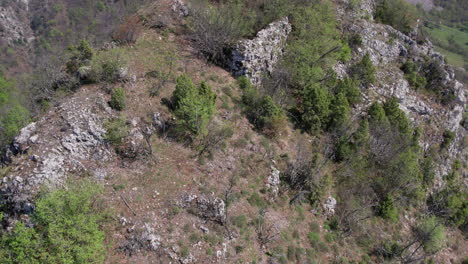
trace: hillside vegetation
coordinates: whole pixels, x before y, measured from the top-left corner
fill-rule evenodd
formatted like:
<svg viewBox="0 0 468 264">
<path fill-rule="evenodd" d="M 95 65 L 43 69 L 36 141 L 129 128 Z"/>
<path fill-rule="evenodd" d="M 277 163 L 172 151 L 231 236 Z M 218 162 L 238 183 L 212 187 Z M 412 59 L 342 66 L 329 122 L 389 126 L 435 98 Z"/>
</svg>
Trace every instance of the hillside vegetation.
<svg viewBox="0 0 468 264">
<path fill-rule="evenodd" d="M 33 19 L 36 32 L 41 32 L 34 50 L 58 60 L 59 67 L 47 68 L 22 78 L 9 74 L 0 76 L 0 140 L 2 161 L 0 171 L 0 264 L 47 263 L 388 263 L 463 263 L 467 260 L 468 194 L 466 186 L 466 117 L 463 85 L 449 76 L 450 67 L 427 47 L 410 38 L 418 17 L 418 9 L 402 1 L 377 1 L 372 13 L 365 2 L 281 0 L 221 1 L 196 0 L 183 2 L 163 0 L 147 4 L 86 1 L 79 4 L 65 1 L 36 12 L 45 16 Z M 289 30 L 284 44 L 272 35 L 265 36 L 256 33 L 286 16 Z M 230 72 L 233 56 L 243 57 L 244 74 L 238 77 Z M 238 43 L 244 39 L 260 42 L 252 57 Z M 280 51 L 278 61 L 255 61 L 275 48 Z M 102 35 L 110 32 L 116 42 L 100 46 Z M 442 25 L 429 32 L 444 39 L 447 27 Z M 256 65 L 263 69 L 259 83 L 250 76 Z M 464 42 L 464 34 L 455 36 L 442 45 Z M 125 19 L 116 18 L 138 6 L 139 11 Z M 24 88 L 27 94 L 18 96 Z"/>
</svg>

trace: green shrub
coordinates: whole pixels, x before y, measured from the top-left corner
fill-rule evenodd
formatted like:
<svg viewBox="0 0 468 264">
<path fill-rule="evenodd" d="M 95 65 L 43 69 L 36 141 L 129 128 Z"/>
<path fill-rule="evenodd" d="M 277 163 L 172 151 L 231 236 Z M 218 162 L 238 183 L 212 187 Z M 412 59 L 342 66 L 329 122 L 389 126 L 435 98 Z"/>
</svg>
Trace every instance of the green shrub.
<svg viewBox="0 0 468 264">
<path fill-rule="evenodd" d="M 338 55 L 338 60 L 340 60 L 342 62 L 346 62 L 350 60 L 351 58 L 351 49 L 348 43 L 344 42 L 342 45 Z"/>
<path fill-rule="evenodd" d="M 427 80 L 426 79 L 419 71 L 416 64 L 409 60 L 403 64 L 401 68 L 405 74 L 405 77 L 410 85 L 412 87 L 416 89 L 425 88 L 427 84 Z"/>
<path fill-rule="evenodd" d="M 196 135 L 194 136 L 201 135 L 206 133 L 206 128 L 211 118 L 215 111 L 215 105 L 216 95 L 211 88 L 206 82 L 203 82 L 197 87 L 193 84 L 191 79 L 186 75 L 180 75 L 176 81 L 176 88 L 173 94 L 173 98 L 172 100 L 174 108 L 174 114 L 176 118 L 176 123 L 178 131 L 185 134 Z"/>
<path fill-rule="evenodd" d="M 121 144 L 122 143 L 124 138 L 128 135 L 128 127 L 124 119 L 120 118 L 117 118 L 110 121 L 105 124 L 106 134 L 104 135 L 104 139 L 112 144 L 117 145 Z"/>
<path fill-rule="evenodd" d="M 248 201 L 250 205 L 255 206 L 261 208 L 262 208 L 266 207 L 266 203 L 264 199 L 256 192 L 255 192 L 246 200 Z"/>
<path fill-rule="evenodd" d="M 66 189 L 58 189 L 41 195 L 36 203 L 36 208 L 32 217 L 36 224 L 34 228 L 27 227 L 19 221 L 11 233 L 3 234 L 1 241 L 0 258 L 5 264 L 42 263 L 78 263 L 103 263 L 105 257 L 104 234 L 99 228 L 104 218 L 102 213 L 96 208 L 96 197 L 101 192 L 101 188 L 97 185 L 88 181 L 82 181 L 77 183 L 69 183 Z"/>
<path fill-rule="evenodd" d="M 409 135 L 413 132 L 412 131 L 411 125 L 409 120 L 406 116 L 405 112 L 399 108 L 399 104 L 397 99 L 395 98 L 397 97 L 392 97 L 383 104 L 383 107 L 385 111 L 385 114 L 389 121 L 391 125 L 398 128 L 401 133 L 405 135 Z"/>
<path fill-rule="evenodd" d="M 362 45 L 362 38 L 360 34 L 356 33 L 354 33 L 348 37 L 348 45 L 352 48 L 358 47 Z"/>
<path fill-rule="evenodd" d="M 245 106 L 245 111 L 249 120 L 257 129 L 270 136 L 275 136 L 285 127 L 285 116 L 283 111 L 279 105 L 275 103 L 270 96 L 260 96 L 257 90 L 253 86 L 248 78 L 244 77 L 240 77 L 238 81 L 239 85 L 243 92 L 242 97 L 242 101 Z"/>
<path fill-rule="evenodd" d="M 356 79 L 359 80 L 362 85 L 367 86 L 375 83 L 376 79 L 375 78 L 375 73 L 376 71 L 374 66 L 370 58 L 370 57 L 369 53 L 366 53 L 363 57 L 361 61 L 351 67 L 351 76 Z"/>
<path fill-rule="evenodd" d="M 380 0 L 377 5 L 374 16 L 377 22 L 390 25 L 396 29 L 406 34 L 410 33 L 413 29 L 416 24 L 417 20 L 417 11 L 415 6 L 402 0 Z"/>
<path fill-rule="evenodd" d="M 16 99 L 20 96 L 16 92 L 14 83 L 5 79 L 4 77 L 0 75 L 0 147 L 0 154 L 4 146 L 11 143 L 13 139 L 19 132 L 21 128 L 27 125 L 30 121 L 30 114 L 28 110 L 20 104 L 20 102 Z"/>
<path fill-rule="evenodd" d="M 109 103 L 110 107 L 118 111 L 121 111 L 125 109 L 126 105 L 126 98 L 124 89 L 120 87 L 116 88 L 115 87 L 112 93 L 111 98 L 111 99 Z"/>
<path fill-rule="evenodd" d="M 421 166 L 420 164 L 422 176 L 422 181 L 424 185 L 425 188 L 431 188 L 433 185 L 435 177 L 435 173 L 434 171 L 435 169 L 433 161 L 431 157 L 425 157 L 421 162 Z"/>
<path fill-rule="evenodd" d="M 382 217 L 386 219 L 388 219 L 394 222 L 398 221 L 398 211 L 394 204 L 394 200 L 392 196 L 388 195 L 385 199 L 380 202 L 378 209 L 378 214 Z"/>
<path fill-rule="evenodd" d="M 433 194 L 429 197 L 428 202 L 429 209 L 432 213 L 441 218 L 445 220 L 447 224 L 459 227 L 468 226 L 468 202 L 466 198 L 468 196 L 468 192 L 462 188 L 457 182 L 449 182 L 443 189 Z"/>
<path fill-rule="evenodd" d="M 428 217 L 422 221 L 422 223 L 417 226 L 413 232 L 415 233 L 415 236 L 419 238 L 422 246 L 425 252 L 430 254 L 434 254 L 445 246 L 446 237 L 444 228 L 440 225 L 435 217 Z"/>
<path fill-rule="evenodd" d="M 91 61 L 94 55 L 94 51 L 91 46 L 87 40 L 81 40 L 78 46 L 71 46 L 68 48 L 69 58 L 66 64 L 67 70 L 67 72 L 71 74 L 75 74 L 77 73 L 79 68 L 83 66 L 88 65 Z"/>
<path fill-rule="evenodd" d="M 330 106 L 330 110 L 331 112 L 330 117 L 330 121 L 329 126 L 331 129 L 345 127 L 348 123 L 350 117 L 351 107 L 350 107 L 347 99 L 344 93 L 338 93 L 333 99 Z"/>
<path fill-rule="evenodd" d="M 308 236 L 309 241 L 315 243 L 315 242 L 319 242 L 320 240 L 320 234 L 316 232 L 310 232 L 309 231 Z"/>
<path fill-rule="evenodd" d="M 443 150 L 444 149 L 450 146 L 450 145 L 453 141 L 455 138 L 455 133 L 449 130 L 446 130 L 443 135 L 443 140 L 440 146 Z"/>
<path fill-rule="evenodd" d="M 232 220 L 231 220 L 234 225 L 241 229 L 243 229 L 247 227 L 247 217 L 244 215 L 238 215 L 240 216 L 233 217 Z"/>
<path fill-rule="evenodd" d="M 388 122 L 388 120 L 386 116 L 385 111 L 382 104 L 376 102 L 372 104 L 369 109 L 368 114 L 371 122 L 376 123 L 384 123 Z"/>
<path fill-rule="evenodd" d="M 330 111 L 330 107 L 331 101 L 329 92 L 321 86 L 317 85 L 310 85 L 304 89 L 302 96 L 303 101 L 301 105 L 301 121 L 303 128 L 307 131 L 317 131 L 322 128 L 325 128 L 328 123 L 329 119 Z"/>
<path fill-rule="evenodd" d="M 352 105 L 359 103 L 361 100 L 361 94 L 360 90 L 358 86 L 358 81 L 352 78 L 347 77 L 343 79 L 338 81 L 337 88 L 337 94 L 342 93 L 345 95 L 349 103 Z"/>
</svg>

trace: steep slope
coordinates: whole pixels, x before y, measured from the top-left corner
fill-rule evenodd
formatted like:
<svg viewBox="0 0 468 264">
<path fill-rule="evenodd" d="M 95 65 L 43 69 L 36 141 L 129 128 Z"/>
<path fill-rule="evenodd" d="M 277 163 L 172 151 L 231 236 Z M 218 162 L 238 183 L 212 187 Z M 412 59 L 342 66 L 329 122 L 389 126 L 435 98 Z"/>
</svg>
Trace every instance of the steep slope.
<svg viewBox="0 0 468 264">
<path fill-rule="evenodd" d="M 193 47 L 186 30 L 186 9 L 181 1 L 164 1 L 153 3 L 141 11 L 145 26 L 136 43 L 98 50 L 95 55 L 99 64 L 117 60 L 122 73 L 118 82 L 106 81 L 83 85 L 21 131 L 12 147 L 11 164 L 3 170 L 0 191 L 0 203 L 5 214 L 4 229 L 11 229 L 18 220 L 34 225 L 31 217 L 36 197 L 43 185 L 59 188 L 66 185 L 67 179 L 89 178 L 105 187 L 102 207 L 111 208 L 110 219 L 104 226 L 108 248 L 106 263 L 348 263 L 352 262 L 377 263 L 384 261 L 404 262 L 400 259 L 389 260 L 373 252 L 374 244 L 391 240 L 406 239 L 419 221 L 417 209 L 411 207 L 400 214 L 397 223 L 378 217 L 365 219 L 366 232 L 356 237 L 335 227 L 341 219 L 333 216 L 346 201 L 336 199 L 339 180 L 335 179 L 343 165 L 325 157 L 332 145 L 327 135 L 304 133 L 289 124 L 273 139 L 264 135 L 250 123 L 241 104 L 243 91 L 231 73 L 206 61 Z M 399 107 L 407 113 L 413 124 L 422 127 L 421 144 L 424 151 L 438 150 L 447 129 L 456 133 L 446 152 L 438 154 L 435 191 L 444 185 L 444 176 L 452 172 L 452 163 L 458 159 L 466 165 L 466 127 L 462 117 L 466 107 L 465 87 L 454 79 L 451 69 L 431 47 L 418 44 L 409 37 L 386 25 L 377 24 L 367 18 L 373 11 L 374 1 L 364 0 L 351 9 L 349 2 L 336 2 L 338 17 L 345 33 L 361 35 L 362 44 L 353 49 L 351 61 L 337 64 L 334 68 L 340 79 L 351 74 L 352 66 L 368 53 L 376 69 L 377 82 L 367 87 L 361 86 L 362 102 L 354 106 L 351 119 L 356 121 L 365 116 L 368 106 L 377 101 L 382 103 L 393 96 L 398 99 Z M 170 126 L 175 122 L 170 99 L 176 86 L 175 77 L 183 74 L 189 76 L 195 83 L 206 82 L 217 95 L 215 114 L 209 131 L 219 131 L 221 127 L 228 127 L 230 136 L 209 134 L 192 144 L 187 140 L 179 140 Z M 257 83 L 264 70 L 272 71 L 289 32 L 286 19 L 266 29 L 278 33 L 278 39 L 260 34 L 249 42 L 249 48 L 240 48 L 236 54 L 237 66 Z M 450 104 L 441 104 L 432 94 L 411 88 L 400 67 L 407 60 L 421 61 L 425 57 L 438 61 L 443 69 L 442 83 L 455 95 Z M 317 204 L 293 202 L 302 194 L 287 184 L 284 174 L 295 160 L 299 160 L 304 154 L 316 158 L 317 166 L 310 169 L 314 175 L 323 176 L 322 194 Z M 460 263 L 468 252 L 466 239 L 458 229 L 449 227 L 447 246 L 432 257 L 436 263 Z M 110 108 L 109 103 L 115 88 L 124 88 L 127 106 L 121 111 Z M 125 134 L 120 144 L 112 144 L 109 136 L 114 120 L 124 120 Z M 210 154 L 202 153 L 199 148 L 211 144 L 215 145 Z M 461 177 L 466 185 L 466 167 L 462 166 Z M 90 68 L 80 68 L 84 81 Z"/>
</svg>

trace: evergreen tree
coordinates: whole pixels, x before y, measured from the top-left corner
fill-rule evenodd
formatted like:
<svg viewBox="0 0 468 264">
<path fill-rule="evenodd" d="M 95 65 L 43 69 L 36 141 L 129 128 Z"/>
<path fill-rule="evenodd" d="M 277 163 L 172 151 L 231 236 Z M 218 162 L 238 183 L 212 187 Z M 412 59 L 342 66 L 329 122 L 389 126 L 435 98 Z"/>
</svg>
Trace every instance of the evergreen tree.
<svg viewBox="0 0 468 264">
<path fill-rule="evenodd" d="M 328 122 L 330 113 L 330 96 L 327 90 L 317 84 L 311 84 L 305 88 L 302 95 L 303 101 L 301 107 L 301 119 L 305 130 L 310 131 L 316 131 L 320 129 L 325 127 Z"/>
<path fill-rule="evenodd" d="M 362 85 L 367 86 L 372 84 L 376 81 L 375 77 L 375 73 L 376 71 L 374 66 L 370 58 L 370 57 L 369 53 L 367 53 L 363 56 L 362 60 L 355 65 L 351 68 L 352 77 L 358 79 Z"/>
<path fill-rule="evenodd" d="M 351 109 L 349 105 L 348 101 L 344 93 L 339 93 L 332 99 L 330 110 L 331 108 L 330 123 L 330 128 L 337 128 L 345 126 L 349 120 L 350 113 Z"/>
<path fill-rule="evenodd" d="M 400 132 L 406 135 L 410 135 L 412 131 L 411 128 L 410 122 L 406 116 L 406 115 L 399 107 L 398 100 L 394 97 L 392 97 L 392 98 L 386 101 L 383 106 L 385 113 L 386 116 L 392 125 L 398 128 Z"/>
<path fill-rule="evenodd" d="M 113 90 L 109 104 L 111 107 L 112 108 L 118 111 L 121 111 L 125 109 L 126 105 L 126 98 L 125 93 L 123 88 L 119 87 Z"/>
<path fill-rule="evenodd" d="M 343 79 L 338 81 L 337 88 L 337 93 L 344 93 L 349 103 L 349 104 L 353 105 L 359 103 L 361 99 L 361 93 L 359 88 L 358 87 L 358 81 L 352 78 L 347 77 Z"/>
<path fill-rule="evenodd" d="M 197 88 L 189 77 L 185 75 L 180 75 L 176 81 L 176 88 L 173 94 L 174 115 L 177 117 L 177 127 L 180 133 L 188 133 L 192 135 L 198 135 L 206 133 L 206 128 L 215 110 L 215 105 L 216 95 L 207 83 L 203 82 Z"/>
</svg>

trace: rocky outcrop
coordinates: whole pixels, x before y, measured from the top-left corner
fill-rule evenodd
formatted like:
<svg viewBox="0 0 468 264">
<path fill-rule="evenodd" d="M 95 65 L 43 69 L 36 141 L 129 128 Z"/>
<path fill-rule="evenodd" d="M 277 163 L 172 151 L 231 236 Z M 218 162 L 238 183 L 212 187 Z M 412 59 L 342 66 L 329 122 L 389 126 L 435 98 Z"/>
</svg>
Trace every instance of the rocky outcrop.
<svg viewBox="0 0 468 264">
<path fill-rule="evenodd" d="M 121 245 L 119 249 L 124 252 L 128 255 L 132 255 L 137 253 L 143 251 L 143 250 L 154 251 L 158 250 L 161 246 L 162 242 L 161 236 L 156 233 L 154 228 L 149 224 L 145 223 L 142 228 L 138 228 L 133 227 L 128 229 L 128 231 L 131 235 L 125 243 Z M 127 219 L 123 218 L 125 222 L 125 224 Z"/>
<path fill-rule="evenodd" d="M 224 223 L 226 219 L 226 210 L 224 201 L 221 199 L 213 196 L 197 195 L 185 195 L 182 199 L 180 203 L 181 207 L 189 209 L 189 211 L 205 219 L 213 221 L 220 223 Z"/>
<path fill-rule="evenodd" d="M 263 30 L 259 31 L 254 39 L 242 40 L 234 47 L 230 61 L 228 63 L 229 70 L 236 76 L 246 75 L 250 79 L 253 84 L 258 85 L 261 81 L 264 74 L 271 73 L 275 64 L 277 63 L 283 53 L 283 49 L 289 34 L 292 29 L 287 17 L 271 24 Z"/>
<path fill-rule="evenodd" d="M 104 119 L 110 117 L 112 113 L 107 104 L 103 94 L 97 94 L 92 97 L 86 97 L 76 96 L 48 112 L 44 117 L 22 129 L 20 135 L 16 137 L 13 145 L 19 153 L 25 154 L 14 157 L 11 166 L 16 169 L 8 177 L 4 177 L 0 187 L 0 202 L 5 206 L 11 208 L 13 213 L 28 213 L 34 195 L 42 184 L 47 184 L 51 186 L 58 186 L 63 183 L 68 174 L 79 173 L 86 171 L 91 171 L 95 168 L 101 169 L 100 163 L 108 161 L 114 156 L 105 143 L 103 138 L 106 131 L 103 126 Z"/>
<path fill-rule="evenodd" d="M 443 184 L 441 178 L 450 172 L 452 163 L 455 159 L 459 159 L 466 164 L 466 157 L 462 154 L 464 150 L 463 140 L 468 131 L 460 124 L 463 118 L 463 113 L 466 106 L 466 87 L 456 80 L 452 68 L 445 64 L 444 57 L 440 54 L 435 52 L 430 42 L 419 44 L 410 37 L 396 30 L 390 26 L 375 23 L 367 19 L 362 19 L 355 15 L 349 15 L 357 18 L 344 24 L 345 29 L 353 34 L 361 35 L 362 44 L 355 49 L 354 60 L 345 64 L 340 63 L 334 67 L 340 78 L 346 76 L 351 65 L 362 58 L 365 54 L 369 54 L 371 59 L 377 70 L 377 82 L 369 87 L 362 87 L 364 101 L 362 105 L 358 106 L 355 113 L 362 113 L 372 102 L 381 101 L 393 96 L 397 98 L 401 109 L 405 111 L 414 124 L 423 128 L 428 126 L 432 129 L 423 129 L 421 144 L 424 150 L 428 150 L 432 147 L 439 146 L 443 139 L 443 133 L 447 130 L 455 132 L 456 138 L 445 155 L 436 162 L 436 176 L 439 185 Z M 442 70 L 441 76 L 435 85 L 440 89 L 453 93 L 455 98 L 449 105 L 442 105 L 410 87 L 400 68 L 401 63 L 407 60 L 411 60 L 417 63 L 421 63 L 427 60 L 431 60 L 439 64 Z M 353 10 L 341 8 L 343 15 L 358 12 Z M 346 22 L 346 17 L 341 18 Z"/>
<path fill-rule="evenodd" d="M 267 188 L 270 192 L 272 200 L 276 199 L 276 198 L 278 195 L 280 183 L 280 171 L 276 168 L 273 165 L 271 168 L 271 172 L 267 179 L 267 183 L 266 186 Z"/>
<path fill-rule="evenodd" d="M 326 200 L 322 207 L 323 207 L 324 213 L 327 217 L 333 216 L 335 214 L 335 210 L 337 203 L 336 199 L 334 197 L 330 196 L 326 199 Z"/>
<path fill-rule="evenodd" d="M 30 26 L 28 14 L 29 8 L 29 1 L 25 0 L 17 0 L 11 1 L 6 5 L 0 7 L 0 40 L 6 41 L 9 45 L 13 45 L 15 43 L 31 43 L 34 39 L 34 35 L 32 30 Z"/>
</svg>

